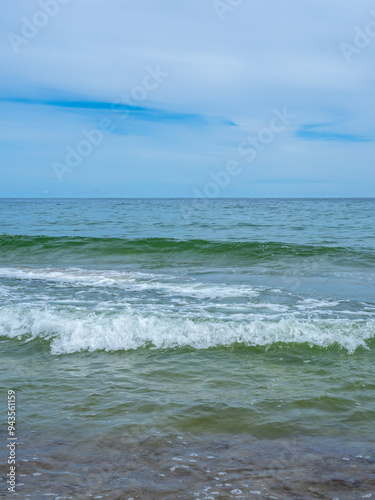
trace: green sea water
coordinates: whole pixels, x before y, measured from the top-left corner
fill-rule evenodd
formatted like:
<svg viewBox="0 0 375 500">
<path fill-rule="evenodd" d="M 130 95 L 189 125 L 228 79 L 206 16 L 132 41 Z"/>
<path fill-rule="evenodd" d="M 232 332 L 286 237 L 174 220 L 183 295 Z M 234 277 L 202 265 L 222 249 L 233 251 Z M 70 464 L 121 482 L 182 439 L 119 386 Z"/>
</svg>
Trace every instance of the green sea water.
<svg viewBox="0 0 375 500">
<path fill-rule="evenodd" d="M 20 498 L 85 498 L 90 495 L 97 498 L 369 498 L 374 492 L 375 381 L 374 366 L 375 332 L 375 199 L 255 200 L 8 200 L 0 200 L 0 374 L 6 415 L 6 389 L 16 390 Z M 6 441 L 6 424 L 0 429 Z"/>
</svg>

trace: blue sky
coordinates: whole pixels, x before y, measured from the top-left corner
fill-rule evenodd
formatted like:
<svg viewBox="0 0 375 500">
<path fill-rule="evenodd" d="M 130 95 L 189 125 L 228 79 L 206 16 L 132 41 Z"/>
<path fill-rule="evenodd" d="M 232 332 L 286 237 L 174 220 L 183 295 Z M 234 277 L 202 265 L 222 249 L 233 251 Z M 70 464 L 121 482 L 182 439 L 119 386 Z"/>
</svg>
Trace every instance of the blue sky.
<svg viewBox="0 0 375 500">
<path fill-rule="evenodd" d="M 375 2 L 360 0 L 283 0 L 132 0 L 18 0 L 8 3 L 0 21 L 0 176 L 0 197 L 189 197 L 200 196 L 241 197 L 347 197 L 375 196 L 374 148 L 375 144 Z M 236 174 L 222 174 L 230 161 L 237 164 Z M 244 143 L 256 148 L 256 155 L 244 154 Z M 285 124 L 278 116 L 284 113 L 291 117 Z"/>
</svg>

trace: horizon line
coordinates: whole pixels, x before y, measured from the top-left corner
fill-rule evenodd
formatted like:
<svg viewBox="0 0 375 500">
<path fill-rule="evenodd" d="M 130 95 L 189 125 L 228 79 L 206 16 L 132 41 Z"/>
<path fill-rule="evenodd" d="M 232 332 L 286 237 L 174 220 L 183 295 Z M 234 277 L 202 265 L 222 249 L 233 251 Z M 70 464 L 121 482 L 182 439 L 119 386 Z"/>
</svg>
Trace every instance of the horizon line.
<svg viewBox="0 0 375 500">
<path fill-rule="evenodd" d="M 288 197 L 217 197 L 213 198 L 205 197 L 110 197 L 104 196 L 66 197 L 48 197 L 46 196 L 42 197 L 38 196 L 20 197 L 13 197 L 0 197 L 0 200 L 78 200 L 95 200 L 97 199 L 114 200 L 118 199 L 123 200 L 200 200 L 204 201 L 227 200 L 251 200 L 249 199 L 258 200 L 263 200 L 267 199 L 278 200 L 288 200 L 292 199 L 301 200 L 305 200 L 324 199 L 329 200 L 338 199 L 342 200 L 367 199 L 375 199 L 375 196 L 320 196 L 300 197 L 296 196 Z"/>
</svg>

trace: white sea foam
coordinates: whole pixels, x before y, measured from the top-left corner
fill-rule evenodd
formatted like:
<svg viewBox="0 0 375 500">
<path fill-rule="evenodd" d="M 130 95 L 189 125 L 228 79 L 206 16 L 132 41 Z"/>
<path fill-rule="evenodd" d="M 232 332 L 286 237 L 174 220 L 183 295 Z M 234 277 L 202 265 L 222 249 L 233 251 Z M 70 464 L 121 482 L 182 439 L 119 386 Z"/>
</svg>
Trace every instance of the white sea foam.
<svg viewBox="0 0 375 500">
<path fill-rule="evenodd" d="M 297 308 L 303 310 L 321 308 L 331 308 L 336 306 L 340 304 L 341 303 L 337 301 L 327 300 L 319 300 L 311 298 L 307 298 L 309 299 L 300 300 L 298 304 L 297 303 Z"/>
<path fill-rule="evenodd" d="M 252 297 L 258 295 L 258 291 L 254 287 L 241 285 L 210 284 L 202 283 L 191 280 L 179 280 L 173 276 L 136 272 L 128 272 L 89 270 L 72 268 L 64 269 L 4 268 L 0 268 L 0 278 L 27 280 L 37 280 L 60 284 L 66 284 L 70 286 L 79 286 L 120 288 L 129 291 L 156 291 L 170 295 L 179 295 L 197 298 L 205 298 Z"/>
<path fill-rule="evenodd" d="M 88 313 L 87 311 L 46 308 L 40 309 L 18 305 L 0 307 L 0 335 L 16 338 L 24 336 L 29 339 L 39 338 L 50 339 L 52 354 L 72 353 L 82 350 L 103 350 L 110 351 L 136 349 L 149 344 L 157 348 L 168 348 L 189 346 L 200 349 L 232 344 L 236 342 L 254 346 L 265 346 L 280 342 L 287 343 L 307 343 L 311 346 L 326 347 L 337 343 L 352 353 L 359 347 L 368 347 L 366 342 L 375 336 L 375 321 L 323 320 L 299 320 L 292 317 L 276 321 L 262 321 L 258 320 L 237 322 L 211 319 L 198 321 L 187 318 L 150 315 L 143 315 L 135 310 L 112 313 L 105 312 L 97 313 Z"/>
</svg>

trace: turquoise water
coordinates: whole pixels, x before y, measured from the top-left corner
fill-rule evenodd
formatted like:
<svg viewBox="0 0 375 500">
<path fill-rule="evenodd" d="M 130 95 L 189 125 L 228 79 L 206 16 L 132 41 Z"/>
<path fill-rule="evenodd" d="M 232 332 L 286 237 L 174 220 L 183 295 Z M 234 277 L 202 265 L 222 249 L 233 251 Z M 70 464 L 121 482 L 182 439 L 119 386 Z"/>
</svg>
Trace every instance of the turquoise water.
<svg viewBox="0 0 375 500">
<path fill-rule="evenodd" d="M 17 390 L 19 447 L 21 494 L 85 497 L 87 492 L 114 498 L 209 498 L 216 487 L 214 498 L 317 498 L 306 486 L 312 480 L 310 470 L 327 472 L 331 460 L 345 485 L 316 479 L 322 485 L 321 498 L 357 498 L 374 493 L 373 456 L 375 409 L 374 393 L 375 305 L 375 200 L 162 200 L 0 200 L 0 297 L 1 385 Z M 276 485 L 282 472 L 248 478 L 249 471 L 241 469 L 244 457 L 254 457 L 263 473 L 277 459 L 293 478 L 295 493 Z M 227 483 L 214 479 L 220 468 L 227 475 L 232 462 L 232 480 Z M 211 479 L 202 474 L 210 468 L 216 468 Z M 68 480 L 60 475 L 62 469 L 70 471 Z M 160 482 L 149 478 L 151 468 Z M 115 475 L 120 462 L 124 474 Z M 89 474 L 91 483 L 82 481 Z"/>
</svg>

